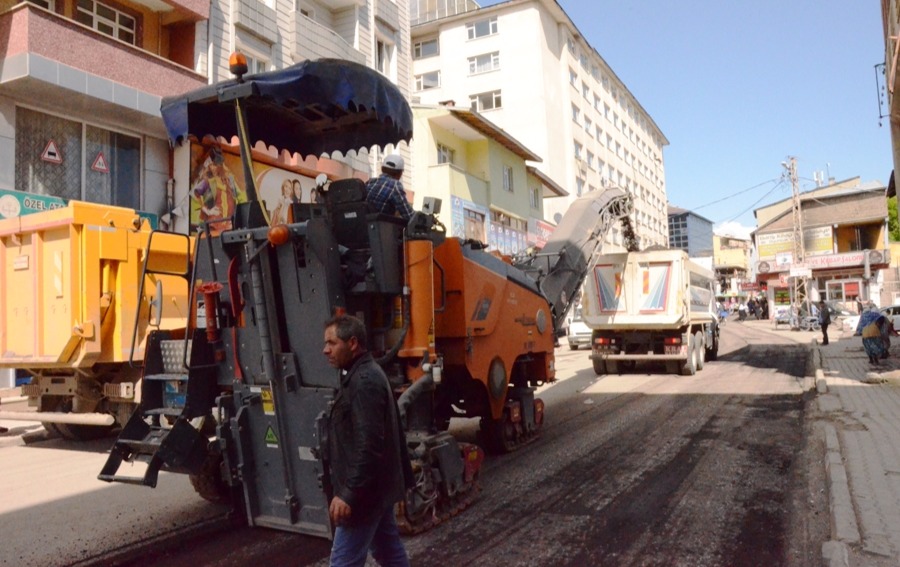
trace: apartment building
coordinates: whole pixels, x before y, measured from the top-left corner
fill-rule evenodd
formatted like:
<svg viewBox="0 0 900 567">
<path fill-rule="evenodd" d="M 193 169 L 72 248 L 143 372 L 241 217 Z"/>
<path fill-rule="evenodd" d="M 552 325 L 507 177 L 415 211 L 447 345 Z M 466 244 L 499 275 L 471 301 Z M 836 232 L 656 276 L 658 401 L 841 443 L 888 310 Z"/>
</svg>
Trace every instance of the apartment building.
<svg viewBox="0 0 900 567">
<path fill-rule="evenodd" d="M 885 66 L 884 71 L 886 87 L 893 161 L 893 170 L 889 185 L 889 196 L 896 196 L 895 181 L 895 173 L 900 167 L 900 97 L 895 96 L 900 88 L 900 68 L 900 52 L 898 46 L 900 42 L 900 0 L 882 0 L 881 4 L 884 44 L 885 48 L 884 57 Z"/>
<path fill-rule="evenodd" d="M 187 174 L 198 151 L 189 143 L 175 149 L 172 157 L 159 111 L 161 99 L 229 78 L 228 55 L 238 48 L 248 56 L 251 73 L 283 68 L 308 58 L 337 57 L 369 65 L 387 75 L 406 95 L 411 82 L 408 5 L 390 0 L 236 0 L 229 2 L 193 0 L 34 0 L 17 4 L 7 0 L 0 3 L 0 159 L 13 166 L 0 169 L 0 215 L 9 216 L 58 205 L 68 198 L 126 206 L 170 217 L 178 230 L 186 230 L 191 182 Z M 270 155 L 261 149 L 258 155 L 272 171 L 283 170 L 309 181 L 317 171 L 368 176 L 379 157 L 373 151 L 321 160 L 315 157 Z M 226 143 L 221 147 L 226 155 L 236 150 Z M 405 143 L 398 151 L 408 154 Z"/>
<path fill-rule="evenodd" d="M 663 149 L 669 143 L 652 118 L 593 47 L 587 43 L 572 20 L 555 0 L 512 0 L 479 9 L 475 3 L 450 0 L 410 0 L 415 24 L 411 27 L 414 81 L 413 99 L 425 104 L 453 104 L 474 109 L 510 133 L 544 160 L 535 167 L 564 188 L 570 196 L 546 202 L 545 218 L 551 221 L 560 218 L 572 200 L 585 193 L 611 185 L 623 187 L 636 197 L 635 227 L 642 246 L 667 243 L 668 233 Z M 617 227 L 607 240 L 621 245 L 622 236 Z"/>
<path fill-rule="evenodd" d="M 727 234 L 717 234 L 713 233 L 713 265 L 717 281 L 717 295 L 734 296 L 741 295 L 744 290 L 742 286 L 746 284 L 756 284 L 749 279 L 752 244 L 751 240 L 747 238 L 741 238 Z"/>
<path fill-rule="evenodd" d="M 428 187 L 427 196 L 440 198 L 443 204 L 440 217 L 446 226 L 448 236 L 477 240 L 504 254 L 516 254 L 531 246 L 543 246 L 553 226 L 543 221 L 544 198 L 566 196 L 563 189 L 526 162 L 539 162 L 541 158 L 478 113 L 466 108 L 413 105 L 415 137 L 412 144 L 416 168 L 414 187 Z M 416 191 L 415 206 L 420 209 L 424 193 Z"/>
</svg>

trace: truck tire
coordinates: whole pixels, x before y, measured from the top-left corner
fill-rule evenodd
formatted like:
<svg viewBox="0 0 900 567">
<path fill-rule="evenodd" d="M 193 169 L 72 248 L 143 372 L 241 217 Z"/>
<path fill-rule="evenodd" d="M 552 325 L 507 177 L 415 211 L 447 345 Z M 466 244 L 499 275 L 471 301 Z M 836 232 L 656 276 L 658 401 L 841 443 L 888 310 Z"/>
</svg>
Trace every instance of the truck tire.
<svg viewBox="0 0 900 567">
<path fill-rule="evenodd" d="M 599 376 L 607 374 L 606 363 L 602 360 L 593 359 L 592 361 L 594 373 Z"/>
<path fill-rule="evenodd" d="M 706 350 L 706 360 L 711 361 L 716 361 L 718 356 L 718 350 L 719 346 L 718 341 L 718 333 L 714 332 L 713 334 L 712 343 Z"/>
<path fill-rule="evenodd" d="M 697 331 L 694 336 L 694 345 L 696 352 L 696 369 L 699 371 L 703 369 L 705 365 L 705 360 L 706 350 L 702 331 Z"/>
<path fill-rule="evenodd" d="M 686 376 L 691 376 L 695 375 L 697 370 L 695 341 L 693 335 L 688 335 L 687 359 L 682 362 L 680 369 L 680 374 Z"/>
</svg>

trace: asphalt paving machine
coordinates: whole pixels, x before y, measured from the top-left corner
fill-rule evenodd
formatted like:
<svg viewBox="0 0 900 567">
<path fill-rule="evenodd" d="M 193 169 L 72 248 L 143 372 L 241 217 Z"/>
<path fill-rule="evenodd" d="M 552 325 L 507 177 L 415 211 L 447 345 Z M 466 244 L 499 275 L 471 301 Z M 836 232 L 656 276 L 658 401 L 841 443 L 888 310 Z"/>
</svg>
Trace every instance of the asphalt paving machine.
<svg viewBox="0 0 900 567">
<path fill-rule="evenodd" d="M 430 198 L 409 222 L 370 211 L 362 180 L 331 180 L 323 190 L 323 204 L 292 204 L 291 223 L 271 226 L 255 191 L 249 144 L 258 140 L 306 156 L 409 141 L 412 134 L 412 112 L 398 89 L 377 72 L 351 62 L 324 59 L 221 83 L 163 101 L 162 113 L 173 143 L 209 135 L 240 139 L 248 202 L 238 206 L 230 229 L 216 234 L 205 225 L 198 235 L 189 273 L 192 313 L 184 330 L 157 330 L 149 336 L 144 360 L 141 405 L 121 432 L 99 477 L 105 481 L 155 486 L 160 470 L 188 474 L 200 495 L 211 500 L 228 499 L 250 524 L 331 538 L 332 528 L 328 515 L 328 456 L 323 451 L 329 409 L 339 384 L 339 374 L 323 357 L 323 323 L 339 311 L 355 315 L 367 323 L 368 343 L 396 392 L 417 484 L 397 507 L 398 522 L 405 533 L 422 532 L 466 507 L 474 498 L 484 453 L 479 445 L 458 441 L 446 431 L 452 417 L 479 418 L 483 443 L 490 451 L 511 451 L 536 437 L 543 422 L 543 403 L 534 396 L 536 388 L 555 379 L 554 355 L 555 333 L 607 230 L 632 212 L 631 198 L 618 188 L 576 201 L 543 253 L 512 259 L 486 251 L 483 244 L 448 236 L 438 218 L 439 204 Z M 123 462 L 146 462 L 142 476 L 124 476 L 118 472 Z"/>
</svg>

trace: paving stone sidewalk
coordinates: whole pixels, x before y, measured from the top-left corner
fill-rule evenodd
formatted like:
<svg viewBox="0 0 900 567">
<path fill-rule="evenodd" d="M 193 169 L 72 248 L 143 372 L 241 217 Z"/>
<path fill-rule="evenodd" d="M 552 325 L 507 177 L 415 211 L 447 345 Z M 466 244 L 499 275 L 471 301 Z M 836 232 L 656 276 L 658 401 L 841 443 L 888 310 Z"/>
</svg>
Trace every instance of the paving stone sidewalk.
<svg viewBox="0 0 900 567">
<path fill-rule="evenodd" d="M 876 366 L 870 364 L 862 346 L 862 340 L 847 329 L 838 340 L 832 340 L 829 345 L 814 345 L 814 355 L 817 369 L 818 408 L 826 416 L 825 429 L 827 456 L 826 468 L 829 485 L 833 540 L 823 547 L 823 562 L 830 567 L 865 565 L 900 565 L 900 337 L 894 339 L 889 357 Z"/>
</svg>

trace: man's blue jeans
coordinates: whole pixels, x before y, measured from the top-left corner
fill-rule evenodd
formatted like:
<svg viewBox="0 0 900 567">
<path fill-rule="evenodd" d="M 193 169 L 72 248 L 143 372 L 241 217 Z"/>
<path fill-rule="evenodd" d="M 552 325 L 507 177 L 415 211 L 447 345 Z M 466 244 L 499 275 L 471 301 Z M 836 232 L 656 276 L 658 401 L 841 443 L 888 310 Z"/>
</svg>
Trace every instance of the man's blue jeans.
<svg viewBox="0 0 900 567">
<path fill-rule="evenodd" d="M 394 507 L 390 506 L 380 516 L 376 515 L 369 521 L 348 526 L 340 526 L 336 528 L 330 559 L 330 567 L 339 567 L 364 566 L 369 550 L 374 558 L 381 566 L 400 567 L 409 567 L 409 560 L 401 540 L 394 515 Z"/>
</svg>

